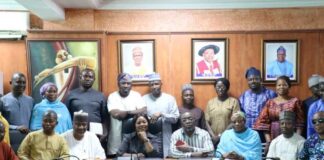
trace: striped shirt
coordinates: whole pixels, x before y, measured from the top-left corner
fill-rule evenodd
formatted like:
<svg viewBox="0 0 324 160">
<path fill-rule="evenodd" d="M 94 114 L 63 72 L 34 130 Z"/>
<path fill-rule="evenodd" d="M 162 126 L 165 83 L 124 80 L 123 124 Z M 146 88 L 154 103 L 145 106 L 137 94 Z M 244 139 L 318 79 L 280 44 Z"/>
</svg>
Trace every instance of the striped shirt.
<svg viewBox="0 0 324 160">
<path fill-rule="evenodd" d="M 174 132 L 171 137 L 170 152 L 170 156 L 174 158 L 187 158 L 191 157 L 191 153 L 194 153 L 192 152 L 183 152 L 176 149 L 176 142 L 179 140 L 183 141 L 189 145 L 190 146 L 191 146 L 194 152 L 201 152 L 206 153 L 214 151 L 214 147 L 212 142 L 210 136 L 207 131 L 204 130 L 197 127 L 195 127 L 195 130 L 191 137 L 190 137 L 186 134 L 182 128 L 179 129 Z"/>
</svg>

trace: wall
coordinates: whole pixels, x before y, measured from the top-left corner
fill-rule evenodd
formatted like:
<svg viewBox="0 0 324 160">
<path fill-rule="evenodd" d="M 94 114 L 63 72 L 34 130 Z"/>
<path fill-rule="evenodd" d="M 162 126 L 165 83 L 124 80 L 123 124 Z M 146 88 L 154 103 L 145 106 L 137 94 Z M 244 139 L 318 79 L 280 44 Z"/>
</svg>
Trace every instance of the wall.
<svg viewBox="0 0 324 160">
<path fill-rule="evenodd" d="M 321 30 L 324 26 L 322 22 L 324 18 L 324 8 L 295 9 L 268 9 L 246 10 L 171 10 L 161 11 L 157 10 L 145 11 L 105 11 L 83 10 L 66 10 L 66 21 L 60 22 L 53 22 L 34 20 L 35 26 L 42 26 L 43 31 L 32 32 L 28 35 L 28 39 L 69 38 L 96 38 L 101 40 L 101 69 L 102 91 L 107 95 L 117 89 L 116 78 L 118 71 L 118 56 L 117 44 L 119 40 L 142 39 L 155 39 L 156 45 L 156 70 L 161 74 L 163 81 L 163 91 L 175 96 L 181 105 L 181 84 L 190 83 L 191 77 L 191 38 L 229 38 L 229 79 L 231 83 L 230 94 L 237 97 L 248 88 L 244 76 L 246 68 L 253 66 L 261 69 L 261 39 L 300 39 L 300 84 L 292 86 L 291 95 L 304 99 L 310 94 L 307 85 L 307 78 L 314 73 L 324 74 L 324 68 L 321 63 L 324 58 L 324 35 Z M 26 73 L 26 59 L 19 59 L 13 58 L 19 56 L 26 57 L 25 47 L 22 42 L 15 42 L 20 44 L 22 49 L 17 51 L 10 57 L 1 60 L 0 69 L 10 75 L 12 68 L 7 68 L 14 62 L 22 63 L 16 67 Z M 204 108 L 208 100 L 216 95 L 212 84 L 194 84 L 197 105 Z M 6 55 L 10 55 L 15 45 L 0 42 L 1 47 Z M 143 94 L 148 92 L 148 87 L 143 85 L 137 85 L 133 88 Z M 107 31 L 107 34 L 91 31 Z M 9 85 L 6 85 L 5 91 L 8 92 Z M 267 86 L 273 88 L 273 84 Z"/>
</svg>

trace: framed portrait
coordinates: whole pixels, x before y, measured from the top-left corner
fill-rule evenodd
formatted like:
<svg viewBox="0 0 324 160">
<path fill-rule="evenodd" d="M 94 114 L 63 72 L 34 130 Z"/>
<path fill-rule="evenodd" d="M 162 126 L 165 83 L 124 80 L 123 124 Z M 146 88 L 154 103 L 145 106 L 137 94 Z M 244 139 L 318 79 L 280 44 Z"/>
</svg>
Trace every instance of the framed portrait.
<svg viewBox="0 0 324 160">
<path fill-rule="evenodd" d="M 93 69 L 95 73 L 95 81 L 92 87 L 100 91 L 100 40 L 96 39 L 82 40 L 59 39 L 57 40 L 27 40 L 27 45 L 29 71 L 29 79 L 31 83 L 31 93 L 36 103 L 40 102 L 43 98 L 40 94 L 40 90 L 41 86 L 45 83 L 50 82 L 54 83 L 58 88 L 58 99 L 64 102 L 64 99 L 70 91 L 79 87 L 79 83 L 80 71 L 86 68 Z"/>
<path fill-rule="evenodd" d="M 155 41 L 153 40 L 120 40 L 119 43 L 119 72 L 122 73 L 129 73 L 132 77 L 132 79 L 134 84 L 143 84 L 148 82 L 148 79 L 149 75 L 155 72 Z"/>
<path fill-rule="evenodd" d="M 265 82 L 274 83 L 278 77 L 284 75 L 288 77 L 289 77 L 292 82 L 297 83 L 299 82 L 299 41 L 297 40 L 263 40 L 262 45 L 262 72 L 263 82 Z"/>
<path fill-rule="evenodd" d="M 228 46 L 227 39 L 225 38 L 218 38 L 216 39 L 192 39 L 192 83 L 210 83 L 214 82 L 214 80 L 218 78 L 227 77 L 228 75 L 228 66 L 227 68 L 228 62 L 227 58 L 228 56 Z"/>
</svg>

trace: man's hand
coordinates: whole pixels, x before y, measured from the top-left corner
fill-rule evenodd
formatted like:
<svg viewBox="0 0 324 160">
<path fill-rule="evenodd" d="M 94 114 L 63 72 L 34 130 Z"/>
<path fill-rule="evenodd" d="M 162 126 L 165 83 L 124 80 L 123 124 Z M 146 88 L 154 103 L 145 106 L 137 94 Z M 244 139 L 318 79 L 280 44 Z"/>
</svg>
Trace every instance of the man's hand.
<svg viewBox="0 0 324 160">
<path fill-rule="evenodd" d="M 137 153 L 138 158 L 145 158 L 145 155 L 142 153 Z M 134 155 L 133 154 L 133 156 L 134 156 Z"/>
<path fill-rule="evenodd" d="M 197 157 L 195 158 L 200 157 L 207 157 L 208 155 L 208 153 L 206 152 L 193 152 L 192 154 L 191 152 L 191 157 Z"/>
<path fill-rule="evenodd" d="M 219 142 L 220 138 L 220 136 L 215 135 L 217 136 L 212 136 L 212 140 L 213 144 L 217 144 Z"/>
<path fill-rule="evenodd" d="M 154 123 L 158 120 L 159 116 L 160 118 L 162 114 L 161 113 L 161 112 L 158 112 L 154 113 L 151 117 L 150 122 L 153 123 Z"/>
<path fill-rule="evenodd" d="M 193 150 L 191 146 L 189 146 L 185 141 L 184 144 L 179 146 L 176 146 L 176 149 L 183 152 L 193 152 Z"/>
<path fill-rule="evenodd" d="M 128 115 L 127 111 L 124 111 L 116 109 L 117 110 L 113 110 L 110 112 L 113 118 L 120 120 L 124 120 L 127 116 Z"/>
<path fill-rule="evenodd" d="M 18 126 L 17 129 L 18 130 L 22 133 L 25 134 L 29 133 L 29 129 L 26 127 L 22 125 L 23 126 Z"/>
<path fill-rule="evenodd" d="M 104 135 L 97 135 L 97 136 L 99 139 L 101 143 L 107 142 L 108 138 L 108 135 L 106 134 Z"/>
</svg>

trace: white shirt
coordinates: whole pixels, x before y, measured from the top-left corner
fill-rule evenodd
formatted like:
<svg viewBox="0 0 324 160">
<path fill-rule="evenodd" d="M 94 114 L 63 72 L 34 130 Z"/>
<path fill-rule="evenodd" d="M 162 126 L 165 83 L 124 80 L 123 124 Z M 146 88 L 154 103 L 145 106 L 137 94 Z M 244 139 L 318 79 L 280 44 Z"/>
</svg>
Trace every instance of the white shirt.
<svg viewBox="0 0 324 160">
<path fill-rule="evenodd" d="M 118 109 L 124 111 L 131 111 L 135 110 L 140 109 L 146 106 L 145 102 L 144 101 L 139 93 L 131 90 L 128 96 L 126 97 L 121 97 L 118 90 L 109 95 L 107 104 L 109 112 L 114 109 Z M 109 132 L 107 151 L 108 149 L 108 155 L 111 155 L 116 154 L 121 143 L 122 137 L 121 132 L 122 134 L 122 121 L 119 120 L 114 118 L 110 115 L 110 134 Z"/>
<path fill-rule="evenodd" d="M 277 157 L 283 160 L 296 160 L 298 156 L 298 153 L 302 150 L 305 139 L 301 136 L 295 133 L 294 134 L 293 136 L 289 138 L 285 138 L 282 134 L 273 140 L 270 145 L 268 155 L 267 153 L 267 157 Z"/>
<path fill-rule="evenodd" d="M 73 130 L 70 130 L 60 135 L 66 140 L 70 149 L 70 155 L 72 155 L 76 156 L 81 160 L 86 159 L 86 160 L 102 159 L 106 159 L 105 152 L 101 145 L 99 140 L 97 136 L 94 133 L 86 131 L 83 138 L 80 140 L 76 140 L 73 135 Z"/>
<path fill-rule="evenodd" d="M 147 94 L 143 96 L 143 98 L 147 105 L 147 110 L 148 116 L 152 116 L 153 114 L 158 112 L 162 113 L 163 127 L 163 152 L 165 158 L 168 154 L 169 149 L 170 145 L 170 141 L 172 133 L 172 124 L 176 123 L 179 117 L 179 112 L 176 101 L 174 97 L 170 95 L 165 93 L 161 93 L 160 97 L 156 98 L 151 95 L 153 94 Z"/>
</svg>

